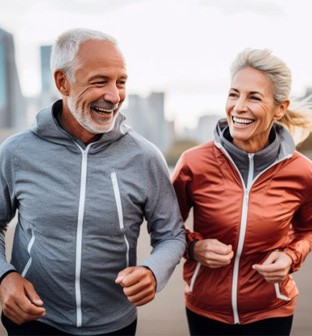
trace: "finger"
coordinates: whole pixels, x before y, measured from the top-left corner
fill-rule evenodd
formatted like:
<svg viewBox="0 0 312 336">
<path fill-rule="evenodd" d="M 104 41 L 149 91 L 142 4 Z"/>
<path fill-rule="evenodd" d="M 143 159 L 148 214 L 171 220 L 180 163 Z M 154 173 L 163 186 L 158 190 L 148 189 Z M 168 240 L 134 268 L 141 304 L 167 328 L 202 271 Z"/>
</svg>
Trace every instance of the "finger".
<svg viewBox="0 0 312 336">
<path fill-rule="evenodd" d="M 33 304 L 29 304 L 26 306 L 20 306 L 18 302 L 17 301 L 18 308 L 17 310 L 19 315 L 26 321 L 27 320 L 32 320 L 37 319 L 41 317 L 45 316 L 46 312 L 45 308 L 41 307 L 39 307 Z"/>
<path fill-rule="evenodd" d="M 227 245 L 220 242 L 221 241 L 215 240 L 217 241 L 214 241 L 208 245 L 207 250 L 210 251 L 214 252 L 216 254 L 223 255 L 227 255 L 232 252 L 232 247 L 231 245 Z"/>
<path fill-rule="evenodd" d="M 146 303 L 154 298 L 156 294 L 156 287 L 153 281 L 145 279 L 143 279 L 143 280 L 129 287 L 124 287 L 124 292 L 130 302 L 136 304 L 140 301 L 144 305 L 143 301 Z"/>
<path fill-rule="evenodd" d="M 116 279 L 115 278 L 115 283 L 123 285 L 123 283 L 122 283 L 125 277 L 132 272 L 133 272 L 134 268 L 135 267 L 128 267 L 119 272 Z"/>
<path fill-rule="evenodd" d="M 124 287 L 129 287 L 139 283 L 142 285 L 144 284 L 144 281 L 151 281 L 152 278 L 150 277 L 151 273 L 152 272 L 143 267 L 136 267 L 131 270 L 133 271 L 129 273 L 123 278 L 122 283 Z"/>
<path fill-rule="evenodd" d="M 15 323 L 20 324 L 27 321 L 34 320 L 35 320 L 45 315 L 45 310 L 44 313 L 35 314 L 27 313 L 16 304 L 15 305 L 3 307 L 3 313 L 11 320 Z"/>
<path fill-rule="evenodd" d="M 147 291 L 153 292 L 155 288 L 155 286 L 154 282 L 149 280 L 148 278 L 145 278 L 129 286 L 125 286 L 124 288 L 124 292 L 127 296 L 131 296 L 144 292 L 149 292 Z"/>
<path fill-rule="evenodd" d="M 31 303 L 31 302 L 26 295 L 19 295 L 21 296 L 17 296 L 10 298 L 12 299 L 6 300 L 3 304 L 3 309 L 5 312 L 11 310 L 9 311 L 13 311 L 16 315 L 21 316 L 24 318 L 28 315 L 33 316 L 36 318 L 40 317 L 44 315 L 45 315 L 45 310 L 43 307 L 39 307 Z"/>
<path fill-rule="evenodd" d="M 274 271 L 278 270 L 278 266 L 276 266 L 276 264 L 272 263 L 274 264 L 270 263 L 272 264 L 255 264 L 251 267 L 254 269 L 258 271 L 259 273 L 264 274 L 267 272 L 269 273 L 272 272 L 276 272 Z"/>
<path fill-rule="evenodd" d="M 140 296 L 139 295 L 131 297 L 128 297 L 128 300 L 134 304 L 134 305 L 139 306 L 145 305 L 147 303 L 151 301 L 155 298 L 155 294 L 154 292 L 149 295 L 147 294 Z"/>
<path fill-rule="evenodd" d="M 233 252 L 229 253 L 231 254 L 223 255 L 212 253 L 207 253 L 206 257 L 208 261 L 207 263 L 210 265 L 218 265 L 222 266 L 230 264 L 234 254 Z"/>
<path fill-rule="evenodd" d="M 43 301 L 42 301 L 37 293 L 32 286 L 29 286 L 25 288 L 25 293 L 30 302 L 38 307 L 44 306 L 43 305 Z"/>
</svg>

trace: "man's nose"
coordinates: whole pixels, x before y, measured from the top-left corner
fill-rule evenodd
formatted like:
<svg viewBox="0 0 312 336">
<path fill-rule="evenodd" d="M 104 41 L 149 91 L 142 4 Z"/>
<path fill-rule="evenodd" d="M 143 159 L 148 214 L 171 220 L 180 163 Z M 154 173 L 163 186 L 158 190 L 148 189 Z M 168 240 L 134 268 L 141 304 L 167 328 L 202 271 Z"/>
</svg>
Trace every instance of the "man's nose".
<svg viewBox="0 0 312 336">
<path fill-rule="evenodd" d="M 120 101 L 120 94 L 118 89 L 116 85 L 110 85 L 107 89 L 106 93 L 104 95 L 104 100 L 109 101 L 114 104 L 118 104 Z"/>
</svg>

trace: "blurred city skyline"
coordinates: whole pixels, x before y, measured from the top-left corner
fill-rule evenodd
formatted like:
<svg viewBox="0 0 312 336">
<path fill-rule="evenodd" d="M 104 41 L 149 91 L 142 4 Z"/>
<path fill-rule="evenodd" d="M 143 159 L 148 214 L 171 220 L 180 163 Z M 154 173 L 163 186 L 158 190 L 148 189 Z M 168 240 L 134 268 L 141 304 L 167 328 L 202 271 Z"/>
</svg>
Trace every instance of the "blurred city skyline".
<svg viewBox="0 0 312 336">
<path fill-rule="evenodd" d="M 293 94 L 299 96 L 304 95 L 306 88 L 312 85 L 312 68 L 310 64 L 312 57 L 312 48 L 307 42 L 306 36 L 310 30 L 310 0 L 205 0 L 41 0 L 0 0 L 0 27 L 12 33 L 14 37 L 17 69 L 23 94 L 27 96 L 35 96 L 41 91 L 40 64 L 40 46 L 51 44 L 62 31 L 78 26 L 101 30 L 114 36 L 118 41 L 127 61 L 129 75 L 128 92 L 147 96 L 151 92 L 165 92 L 165 115 L 170 120 L 175 120 L 177 127 L 195 127 L 199 116 L 206 114 L 223 114 L 225 101 L 229 84 L 229 67 L 236 54 L 245 47 L 270 48 L 287 63 L 293 72 Z"/>
</svg>

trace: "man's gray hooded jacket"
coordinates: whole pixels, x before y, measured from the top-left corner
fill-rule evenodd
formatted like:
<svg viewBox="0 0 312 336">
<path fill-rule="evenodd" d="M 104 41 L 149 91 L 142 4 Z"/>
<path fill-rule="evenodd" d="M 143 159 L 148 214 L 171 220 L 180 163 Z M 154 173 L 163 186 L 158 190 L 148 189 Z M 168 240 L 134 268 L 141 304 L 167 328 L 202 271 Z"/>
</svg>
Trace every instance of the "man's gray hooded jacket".
<svg viewBox="0 0 312 336">
<path fill-rule="evenodd" d="M 0 276 L 11 270 L 16 270 L 32 283 L 44 303 L 47 313 L 41 321 L 69 333 L 83 335 L 93 335 L 110 332 L 125 327 L 136 319 L 136 309 L 127 299 L 121 286 L 114 283 L 118 273 L 127 266 L 136 265 L 136 248 L 141 224 L 145 217 L 151 238 L 152 252 L 139 264 L 151 268 L 156 278 L 158 291 L 164 287 L 183 254 L 185 247 L 183 226 L 174 191 L 170 182 L 167 167 L 159 150 L 124 124 L 124 118 L 120 113 L 112 131 L 101 136 L 100 140 L 86 146 L 66 132 L 59 124 L 57 115 L 61 110 L 61 100 L 51 107 L 40 112 L 32 129 L 14 136 L 5 141 L 0 148 L 0 229 L 1 237 Z M 6 227 L 15 215 L 17 209 L 18 216 L 11 262 L 6 262 L 4 239 Z"/>
</svg>

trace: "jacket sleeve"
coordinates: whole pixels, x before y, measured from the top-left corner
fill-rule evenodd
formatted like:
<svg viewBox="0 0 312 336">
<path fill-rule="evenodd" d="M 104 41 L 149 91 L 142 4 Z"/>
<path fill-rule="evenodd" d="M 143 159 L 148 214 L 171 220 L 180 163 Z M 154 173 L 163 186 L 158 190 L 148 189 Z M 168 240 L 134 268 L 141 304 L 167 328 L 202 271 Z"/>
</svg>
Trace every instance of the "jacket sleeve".
<svg viewBox="0 0 312 336">
<path fill-rule="evenodd" d="M 12 155 L 11 150 L 6 150 L 6 147 L 3 143 L 0 148 L 0 278 L 9 271 L 14 270 L 14 268 L 11 264 L 7 262 L 6 256 L 6 252 L 5 235 L 8 225 L 13 218 L 15 214 L 16 210 L 16 204 L 14 194 L 14 169 L 12 161 Z"/>
<path fill-rule="evenodd" d="M 182 217 L 185 223 L 189 216 L 191 209 L 193 206 L 193 200 L 192 185 L 193 175 L 191 170 L 187 162 L 187 157 L 186 153 L 183 153 L 178 161 L 173 173 L 172 181 L 177 197 Z M 189 257 L 189 247 L 194 244 L 190 244 L 195 240 L 197 241 L 203 239 L 202 235 L 198 232 L 191 231 L 189 228 L 184 227 L 186 235 L 187 248 L 185 252 L 184 256 L 187 260 Z"/>
<path fill-rule="evenodd" d="M 299 270 L 302 264 L 311 250 L 312 250 L 312 177 L 305 185 L 309 185 L 309 188 L 306 188 L 306 195 L 304 200 L 302 204 L 299 208 L 294 215 L 292 223 L 292 229 L 290 235 L 290 242 L 287 247 L 283 251 L 289 255 L 292 258 L 293 262 L 291 270 L 293 272 Z"/>
<path fill-rule="evenodd" d="M 174 190 L 170 181 L 169 171 L 166 163 L 161 153 L 157 151 L 156 154 L 151 157 L 146 164 L 145 171 L 146 198 L 146 202 L 144 208 L 144 215 L 147 222 L 147 229 L 150 235 L 152 248 L 151 254 L 145 259 L 138 264 L 147 267 L 152 270 L 157 282 L 157 291 L 162 290 L 168 281 L 176 266 L 180 261 L 184 253 L 186 245 L 185 242 L 185 234 L 183 228 L 183 224 Z"/>
</svg>

